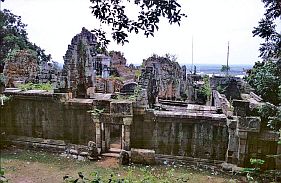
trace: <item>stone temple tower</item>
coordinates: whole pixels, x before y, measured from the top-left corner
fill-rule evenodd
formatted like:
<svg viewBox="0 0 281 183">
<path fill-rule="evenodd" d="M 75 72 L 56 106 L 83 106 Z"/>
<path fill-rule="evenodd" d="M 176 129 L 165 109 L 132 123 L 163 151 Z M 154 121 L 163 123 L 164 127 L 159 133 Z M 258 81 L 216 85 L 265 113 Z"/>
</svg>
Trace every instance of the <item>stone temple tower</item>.
<svg viewBox="0 0 281 183">
<path fill-rule="evenodd" d="M 71 40 L 71 45 L 68 45 L 68 48 L 64 57 L 63 77 L 64 81 L 65 88 L 70 90 L 73 94 L 74 97 L 78 97 L 83 98 L 87 97 L 87 93 L 91 92 L 93 90 L 95 79 L 95 68 L 94 70 L 96 51 L 96 44 L 97 44 L 95 35 L 83 27 L 81 33 L 80 33 L 73 37 L 72 42 Z"/>
</svg>

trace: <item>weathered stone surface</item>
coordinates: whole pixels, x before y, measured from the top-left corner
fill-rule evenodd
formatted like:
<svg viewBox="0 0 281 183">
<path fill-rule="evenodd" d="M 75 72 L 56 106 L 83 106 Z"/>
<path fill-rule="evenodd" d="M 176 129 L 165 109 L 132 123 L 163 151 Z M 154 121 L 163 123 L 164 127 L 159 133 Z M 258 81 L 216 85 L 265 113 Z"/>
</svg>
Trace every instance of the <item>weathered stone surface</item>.
<svg viewBox="0 0 281 183">
<path fill-rule="evenodd" d="M 121 77 L 126 81 L 130 81 L 131 82 L 136 81 L 136 73 L 138 70 L 132 64 L 129 66 L 125 65 L 128 63 L 126 63 L 127 61 L 123 53 L 122 53 L 118 51 L 110 51 L 109 54 L 112 60 L 112 67 L 114 70 L 112 74 L 116 76 Z"/>
<path fill-rule="evenodd" d="M 61 69 L 58 62 L 52 61 L 48 61 L 50 62 L 44 62 L 40 63 L 39 68 L 40 66 L 40 71 L 38 75 L 39 83 L 45 83 L 50 82 L 48 83 L 52 84 L 53 88 L 60 88 L 65 87 L 65 83 L 61 79 Z"/>
<path fill-rule="evenodd" d="M 97 77 L 96 79 L 95 92 L 98 93 L 111 93 L 120 92 L 121 89 L 123 85 L 123 82 L 117 78 L 105 78 Z"/>
<path fill-rule="evenodd" d="M 142 164 L 146 164 L 151 165 L 155 164 L 155 152 L 154 150 L 144 149 L 131 149 L 131 159 L 133 163 Z"/>
<path fill-rule="evenodd" d="M 132 102 L 130 101 L 124 101 L 120 100 L 122 101 L 114 101 L 110 103 L 110 113 L 114 115 L 123 115 L 121 116 L 129 115 L 133 115 L 133 113 Z"/>
<path fill-rule="evenodd" d="M 247 114 L 248 112 L 249 114 L 249 102 L 244 100 L 234 100 L 233 99 L 232 104 L 234 108 L 234 114 L 238 116 L 246 116 Z"/>
<path fill-rule="evenodd" d="M 83 144 L 94 138 L 95 134 L 95 128 L 90 115 L 87 111 L 91 109 L 92 106 L 84 103 L 79 103 L 79 101 L 68 103 L 60 102 L 61 94 L 41 93 L 20 93 L 13 93 L 13 100 L 9 101 L 5 107 L 0 109 L 0 116 L 1 132 L 4 132 L 8 135 L 13 135 L 33 137 L 48 139 L 52 139 L 63 140 L 69 143 Z"/>
<path fill-rule="evenodd" d="M 88 158 L 91 160 L 96 160 L 98 159 L 98 155 L 99 155 L 97 147 L 95 142 L 91 141 L 89 141 L 88 144 Z"/>
<path fill-rule="evenodd" d="M 131 140 L 132 148 L 154 149 L 157 154 L 165 154 L 177 156 L 185 156 L 209 159 L 224 160 L 228 142 L 228 136 L 226 118 L 225 114 L 220 115 L 212 114 L 205 116 L 201 114 L 198 115 L 185 112 L 165 111 L 152 111 L 147 113 L 143 116 L 134 116 L 134 120 L 131 129 Z"/>
<path fill-rule="evenodd" d="M 19 50 L 12 56 L 7 58 L 3 73 L 4 73 L 6 87 L 14 87 L 18 85 L 18 83 L 20 84 L 30 82 L 38 83 L 39 82 L 38 78 L 37 74 L 38 75 L 40 70 L 38 62 L 39 62 L 33 52 L 29 50 Z"/>
<path fill-rule="evenodd" d="M 218 91 L 214 90 L 212 92 L 213 101 L 213 105 L 223 112 L 224 114 L 228 116 L 232 116 L 233 115 L 229 113 L 231 107 L 229 102 L 225 96 L 225 95 L 219 93 Z"/>
<path fill-rule="evenodd" d="M 125 83 L 121 89 L 120 91 L 121 93 L 130 94 L 134 94 L 135 90 L 136 89 L 138 84 L 135 82 L 127 82 L 129 83 Z"/>
<path fill-rule="evenodd" d="M 96 92 L 107 93 L 107 80 L 99 80 L 100 82 L 97 81 L 97 77 L 108 78 L 110 74 L 111 57 L 107 56 L 103 54 L 98 54 L 96 48 L 96 44 L 97 44 L 95 35 L 86 29 L 84 27 L 79 35 L 78 33 L 72 40 L 64 57 L 63 80 L 65 84 L 65 88 L 72 89 L 70 90 L 74 93 L 74 97 L 88 97 L 87 92 L 88 88 L 96 87 Z M 108 88 L 112 90 L 115 91 L 113 86 Z"/>
<path fill-rule="evenodd" d="M 74 149 L 70 149 L 69 153 L 70 151 L 70 154 L 78 155 L 78 151 Z"/>
<path fill-rule="evenodd" d="M 180 98 L 180 86 L 182 75 L 182 73 L 180 65 L 176 62 L 174 62 L 169 59 L 164 57 L 153 56 L 143 61 L 145 62 L 143 63 L 144 67 L 152 67 L 154 71 L 154 76 L 156 80 L 157 86 L 160 86 L 157 88 L 158 96 L 159 98 L 164 99 L 171 99 L 175 100 Z"/>
<path fill-rule="evenodd" d="M 123 151 L 120 152 L 119 163 L 121 165 L 129 165 L 130 161 L 129 153 L 128 152 L 123 150 Z"/>
<path fill-rule="evenodd" d="M 239 131 L 256 132 L 260 132 L 260 125 L 261 121 L 260 117 L 238 117 L 238 124 L 237 128 L 239 128 Z"/>
</svg>

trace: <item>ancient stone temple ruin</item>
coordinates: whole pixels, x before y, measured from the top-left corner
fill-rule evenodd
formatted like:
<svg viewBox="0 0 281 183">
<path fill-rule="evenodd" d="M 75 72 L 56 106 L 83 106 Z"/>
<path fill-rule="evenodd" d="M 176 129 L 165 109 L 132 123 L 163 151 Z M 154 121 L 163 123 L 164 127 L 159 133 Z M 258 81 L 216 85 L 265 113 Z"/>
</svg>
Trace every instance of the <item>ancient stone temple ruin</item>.
<svg viewBox="0 0 281 183">
<path fill-rule="evenodd" d="M 0 114 L 1 134 L 5 134 L 5 139 L 12 143 L 59 151 L 74 152 L 83 156 L 87 144 L 92 144 L 91 149 L 96 148 L 94 152 L 88 152 L 89 154 L 110 155 L 114 154 L 118 157 L 120 152 L 129 154 L 132 162 L 149 164 L 169 160 L 180 160 L 195 164 L 219 166 L 228 163 L 239 166 L 250 166 L 250 158 L 257 158 L 266 159 L 265 166 L 272 169 L 281 169 L 280 158 L 275 158 L 266 157 L 267 154 L 281 154 L 281 145 L 277 143 L 279 137 L 277 132 L 269 129 L 264 126 L 261 118 L 254 113 L 258 106 L 264 105 L 262 99 L 247 88 L 243 81 L 236 78 L 222 78 L 214 77 L 210 78 L 210 86 L 212 90 L 208 103 L 198 104 L 196 91 L 204 82 L 201 76 L 186 73 L 186 67 L 180 67 L 178 63 L 162 57 L 151 57 L 144 62 L 138 82 L 128 82 L 123 86 L 122 82 L 109 76 L 112 67 L 111 57 L 95 53 L 96 38 L 85 28 L 73 38 L 64 58 L 65 61 L 60 84 L 61 89 L 54 92 L 40 90 L 22 91 L 16 88 L 6 88 L 4 94 L 12 98 L 1 107 Z M 224 92 L 218 91 L 220 85 L 224 85 Z M 121 60 L 117 65 L 125 63 Z M 233 90 L 239 90 L 233 94 Z M 122 92 L 127 94 L 122 96 Z"/>
<path fill-rule="evenodd" d="M 59 83 L 60 83 L 61 70 L 59 67 L 57 62 L 51 61 L 41 61 L 39 64 L 39 60 L 31 50 L 16 50 L 11 53 L 10 57 L 7 58 L 3 73 L 5 80 L 5 87 L 15 87 L 20 84 L 24 84 L 29 82 L 36 83 L 48 83 L 52 84 L 54 88 L 60 87 Z"/>
<path fill-rule="evenodd" d="M 65 88 L 70 89 L 75 97 L 80 97 L 84 98 L 91 93 L 94 93 L 95 80 L 97 75 L 107 77 L 109 74 L 110 58 L 102 55 L 97 55 L 96 46 L 96 37 L 90 32 L 84 28 L 83 28 L 81 33 L 76 35 L 71 41 L 71 45 L 69 45 L 64 58 L 63 76 L 65 84 Z"/>
<path fill-rule="evenodd" d="M 6 63 L 4 69 L 3 73 L 6 78 L 5 81 L 6 79 L 5 85 L 9 87 L 13 87 L 19 83 L 20 84 L 27 82 L 38 82 L 39 78 L 38 77 L 40 70 L 37 58 L 32 54 L 30 50 L 19 50 L 15 52 L 13 57 L 8 58 L 7 65 Z"/>
</svg>

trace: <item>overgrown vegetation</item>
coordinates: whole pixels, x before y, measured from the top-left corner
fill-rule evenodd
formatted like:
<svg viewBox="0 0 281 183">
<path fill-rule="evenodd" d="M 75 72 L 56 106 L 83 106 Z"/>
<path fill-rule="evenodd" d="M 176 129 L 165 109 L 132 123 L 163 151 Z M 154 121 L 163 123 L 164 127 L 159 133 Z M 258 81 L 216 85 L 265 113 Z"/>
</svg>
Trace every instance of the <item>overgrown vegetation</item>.
<svg viewBox="0 0 281 183">
<path fill-rule="evenodd" d="M 264 40 L 260 47 L 260 56 L 262 59 L 262 61 L 256 62 L 253 68 L 248 73 L 247 81 L 256 91 L 256 93 L 262 97 L 268 103 L 264 105 L 259 109 L 259 113 L 263 121 L 272 129 L 279 132 L 280 138 L 281 139 L 281 84 L 281 33 L 276 28 L 276 22 L 280 20 L 281 16 L 281 7 L 280 0 L 261 0 L 265 5 L 266 11 L 263 18 L 259 21 L 259 25 L 254 28 L 253 32 L 252 32 L 254 36 L 258 36 Z M 281 157 L 280 153 L 276 155 L 267 155 L 276 158 Z M 279 140 L 278 144 L 281 144 L 281 141 Z"/>
<path fill-rule="evenodd" d="M 54 88 L 52 86 L 49 82 L 47 83 L 39 84 L 35 84 L 30 82 L 28 83 L 19 85 L 19 88 L 24 91 L 31 90 L 43 90 L 50 91 Z"/>
<path fill-rule="evenodd" d="M 211 89 L 210 85 L 209 76 L 207 75 L 206 74 L 203 78 L 204 83 L 202 87 L 200 88 L 199 88 L 198 92 L 198 96 L 199 96 L 203 98 L 205 102 L 209 100 L 211 95 Z"/>
<path fill-rule="evenodd" d="M 102 108 L 102 109 L 95 108 L 95 109 L 87 111 L 88 112 L 93 116 L 96 117 L 100 117 L 100 115 L 106 110 Z"/>
<path fill-rule="evenodd" d="M 5 96 L 7 95 L 0 94 L 0 101 L 2 102 L 3 100 L 3 104 L 4 103 L 10 100 L 12 98 L 9 96 Z"/>
<path fill-rule="evenodd" d="M 181 182 L 185 182 L 189 181 L 192 174 L 182 175 L 180 175 L 180 177 L 173 167 L 165 170 L 167 171 L 157 171 L 157 169 L 149 166 L 143 167 L 138 168 L 134 166 L 129 166 L 124 168 L 127 172 L 127 175 L 122 177 L 118 174 L 112 173 L 108 176 L 102 176 L 98 173 L 100 172 L 95 172 L 91 173 L 89 177 L 86 177 L 82 172 L 78 172 L 78 174 L 77 178 L 74 178 L 67 176 L 64 177 L 65 182 L 72 183 L 70 182 L 75 182 L 96 183 L 114 182 L 117 183 L 160 183 Z M 138 174 L 137 178 L 136 174 Z"/>
<path fill-rule="evenodd" d="M 125 80 L 125 79 L 126 78 L 122 77 L 112 75 L 108 77 L 111 79 L 118 80 L 122 82 L 126 81 Z"/>
<path fill-rule="evenodd" d="M 0 183 L 5 183 L 9 181 L 5 178 L 5 173 L 3 169 L 2 168 L 1 166 L 0 173 Z"/>
<path fill-rule="evenodd" d="M 263 97 L 263 99 L 273 104 L 277 105 L 281 103 L 281 56 L 281 36 L 280 32 L 276 28 L 276 21 L 279 21 L 281 17 L 281 9 L 280 0 L 262 0 L 265 5 L 266 11 L 263 18 L 259 21 L 259 25 L 253 29 L 253 36 L 258 36 L 266 41 L 261 44 L 260 51 L 260 57 L 264 60 L 261 62 L 256 62 L 252 70 L 249 71 L 249 76 L 247 79 L 250 85 L 255 89 L 257 93 Z"/>
<path fill-rule="evenodd" d="M 5 60 L 6 60 L 8 56 L 12 56 L 15 51 L 20 50 L 30 50 L 34 51 L 35 55 L 38 60 L 38 62 L 45 62 L 50 61 L 51 57 L 50 53 L 49 55 L 45 54 L 45 50 L 33 43 L 28 40 L 28 35 L 26 31 L 26 26 L 28 26 L 21 21 L 21 17 L 14 14 L 9 10 L 5 9 L 0 11 L 0 46 L 1 44 L 0 51 L 0 73 L 2 73 L 4 68 Z"/>
<path fill-rule="evenodd" d="M 267 60 L 267 61 L 260 62 L 256 62 L 253 68 L 250 72 L 248 78 L 247 76 L 247 81 L 264 100 L 276 105 L 280 104 L 281 102 L 281 59 L 278 63 L 278 61 Z"/>
<path fill-rule="evenodd" d="M 265 161 L 261 159 L 250 159 L 250 163 L 255 167 L 251 168 L 243 168 L 243 170 L 242 171 L 247 173 L 247 180 L 251 183 L 257 182 L 257 183 L 262 181 L 262 179 L 260 175 L 261 175 L 261 171 L 260 167 L 265 163 Z"/>
</svg>

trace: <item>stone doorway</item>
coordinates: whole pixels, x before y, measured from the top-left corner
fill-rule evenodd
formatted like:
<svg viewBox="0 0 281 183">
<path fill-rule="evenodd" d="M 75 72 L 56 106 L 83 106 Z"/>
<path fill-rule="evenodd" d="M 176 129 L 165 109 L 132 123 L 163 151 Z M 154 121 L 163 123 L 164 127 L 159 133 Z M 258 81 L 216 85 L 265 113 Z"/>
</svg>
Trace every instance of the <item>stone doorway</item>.
<svg viewBox="0 0 281 183">
<path fill-rule="evenodd" d="M 101 153 L 105 153 L 110 152 L 111 147 L 112 148 L 116 148 L 122 150 L 130 151 L 130 128 L 132 121 L 132 117 L 124 117 L 122 120 L 123 123 L 104 123 L 97 119 L 94 120 L 95 124 L 96 132 L 96 144 L 99 149 L 100 147 Z"/>
<path fill-rule="evenodd" d="M 112 149 L 112 148 L 115 149 L 120 149 L 121 151 L 122 147 L 122 125 L 115 124 L 111 124 L 113 125 L 110 125 L 110 139 L 109 148 Z"/>
</svg>

